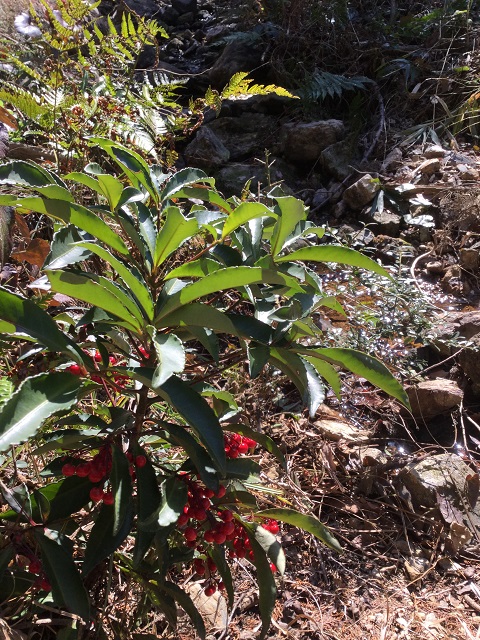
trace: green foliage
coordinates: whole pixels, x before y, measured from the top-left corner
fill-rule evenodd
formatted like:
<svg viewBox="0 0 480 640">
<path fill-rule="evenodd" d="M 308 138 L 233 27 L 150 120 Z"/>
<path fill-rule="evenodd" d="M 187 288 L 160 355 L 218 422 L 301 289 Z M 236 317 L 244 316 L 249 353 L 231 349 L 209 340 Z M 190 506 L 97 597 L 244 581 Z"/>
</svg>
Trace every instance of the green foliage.
<svg viewBox="0 0 480 640">
<path fill-rule="evenodd" d="M 11 396 L 6 390 L 0 409 L 0 447 L 5 451 L 27 440 L 35 456 L 50 456 L 40 489 L 0 487 L 11 509 L 0 515 L 4 535 L 3 551 L 29 565 L 35 576 L 32 589 L 52 593 L 55 604 L 76 614 L 86 622 L 101 618 L 85 590 L 95 576 L 104 575 L 107 559 L 142 590 L 146 610 L 159 609 L 173 625 L 178 602 L 204 638 L 205 628 L 192 600 L 172 581 L 181 563 L 192 563 L 208 594 L 216 590 L 218 569 L 231 604 L 233 596 L 232 572 L 225 556 L 249 559 L 257 568 L 263 638 L 267 633 L 277 593 L 270 562 L 283 574 L 286 560 L 278 540 L 279 522 L 300 526 L 337 551 L 340 547 L 333 534 L 315 518 L 286 508 L 257 513 L 256 488 L 261 467 L 251 456 L 258 443 L 283 463 L 281 451 L 269 437 L 233 420 L 241 410 L 228 388 L 229 369 L 254 378 L 267 368 L 280 369 L 297 388 L 312 416 L 324 398 L 324 380 L 339 392 L 338 367 L 353 371 L 407 405 L 406 393 L 385 366 L 372 356 L 350 349 L 325 347 L 321 332 L 308 320 L 321 305 L 336 306 L 333 298 L 324 294 L 314 264 L 336 262 L 364 268 L 388 278 L 387 272 L 371 259 L 343 247 L 318 243 L 324 232 L 309 222 L 303 204 L 291 196 L 268 195 L 264 204 L 222 198 L 210 177 L 193 168 L 165 176 L 157 165 L 150 167 L 137 153 L 107 139 L 95 138 L 91 143 L 103 149 L 124 175 L 119 178 L 90 165 L 85 173 L 71 173 L 61 178 L 25 161 L 0 166 L 0 184 L 13 185 L 19 196 L 0 195 L 0 203 L 15 206 L 18 212 L 38 211 L 58 222 L 45 268 L 51 294 L 65 294 L 80 305 L 53 317 L 45 307 L 49 300 L 27 300 L 4 289 L 0 290 L 0 331 L 6 339 L 34 342 L 34 351 L 53 354 L 45 373 L 26 379 Z M 88 206 L 76 203 L 72 195 L 78 185 L 93 192 Z M 13 581 L 23 574 L 11 564 L 6 572 Z M 306 247 L 294 250 L 299 238 Z"/>
<path fill-rule="evenodd" d="M 304 84 L 299 91 L 300 96 L 304 99 L 314 101 L 322 101 L 329 97 L 332 98 L 341 98 L 345 92 L 360 91 L 365 91 L 372 82 L 372 80 L 363 76 L 357 76 L 347 77 L 343 75 L 335 74 L 325 71 L 319 71 L 317 68 L 306 80 Z"/>
</svg>

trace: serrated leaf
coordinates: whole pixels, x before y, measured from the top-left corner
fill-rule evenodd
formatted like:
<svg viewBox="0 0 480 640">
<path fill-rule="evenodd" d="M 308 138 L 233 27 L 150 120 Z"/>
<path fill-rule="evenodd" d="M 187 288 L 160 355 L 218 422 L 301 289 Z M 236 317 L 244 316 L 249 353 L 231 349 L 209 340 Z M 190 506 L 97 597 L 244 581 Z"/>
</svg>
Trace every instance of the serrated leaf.
<svg viewBox="0 0 480 640">
<path fill-rule="evenodd" d="M 72 558 L 73 546 L 70 540 L 56 531 L 35 529 L 35 538 L 41 550 L 42 562 L 49 580 L 51 584 L 55 603 L 59 606 L 64 606 L 70 611 L 81 617 L 85 622 L 89 621 L 91 616 L 88 595 Z"/>
<path fill-rule="evenodd" d="M 339 543 L 326 526 L 321 523 L 318 519 L 312 516 L 303 514 L 293 509 L 284 509 L 274 508 L 257 512 L 256 516 L 264 518 L 273 519 L 295 526 L 310 533 L 320 540 L 329 547 L 341 553 L 342 549 Z"/>
<path fill-rule="evenodd" d="M 14 444 L 18 444 L 27 440 L 35 434 L 41 426 L 44 420 L 59 411 L 70 409 L 76 402 L 81 386 L 81 382 L 78 377 L 65 372 L 53 372 L 32 377 L 25 380 L 14 394 L 0 407 L 0 451 L 4 451 Z"/>
</svg>

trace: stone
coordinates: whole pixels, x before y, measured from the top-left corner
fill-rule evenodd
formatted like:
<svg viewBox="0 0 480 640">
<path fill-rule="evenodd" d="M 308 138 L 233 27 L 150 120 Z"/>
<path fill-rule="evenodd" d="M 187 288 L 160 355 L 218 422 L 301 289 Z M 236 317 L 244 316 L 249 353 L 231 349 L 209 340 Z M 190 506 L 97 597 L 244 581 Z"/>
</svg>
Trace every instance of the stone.
<svg viewBox="0 0 480 640">
<path fill-rule="evenodd" d="M 384 209 L 383 211 L 376 211 L 372 214 L 367 216 L 367 220 L 373 231 L 377 234 L 388 236 L 393 238 L 399 235 L 402 222 L 401 216 Z"/>
<path fill-rule="evenodd" d="M 464 248 L 460 249 L 459 254 L 460 264 L 465 270 L 470 271 L 476 271 L 479 266 L 479 258 L 480 256 L 479 247 L 472 247 L 468 248 Z"/>
<path fill-rule="evenodd" d="M 249 72 L 258 67 L 262 64 L 262 56 L 263 52 L 261 47 L 237 41 L 233 41 L 227 45 L 220 56 L 213 65 L 208 73 L 208 78 L 213 87 L 219 89 L 223 89 L 234 75 L 240 71 Z"/>
<path fill-rule="evenodd" d="M 472 384 L 472 391 L 477 397 L 480 396 L 480 333 L 478 333 L 470 338 L 468 345 L 464 346 L 458 357 L 460 365 L 465 374 L 470 380 Z"/>
<path fill-rule="evenodd" d="M 351 143 L 345 140 L 341 140 L 325 148 L 321 153 L 320 162 L 323 170 L 337 180 L 341 182 L 350 176 L 354 168 L 353 163 L 355 155 Z"/>
<path fill-rule="evenodd" d="M 313 208 L 318 209 L 322 207 L 328 203 L 330 199 L 330 193 L 327 189 L 322 187 L 315 192 L 312 199 L 312 204 L 311 202 Z"/>
<path fill-rule="evenodd" d="M 180 14 L 191 13 L 196 13 L 197 9 L 197 0 L 171 0 L 171 4 L 174 9 Z"/>
<path fill-rule="evenodd" d="M 314 422 L 314 426 L 323 436 L 329 440 L 338 441 L 342 440 L 352 444 L 359 444 L 368 442 L 371 437 L 371 432 L 359 429 L 358 427 L 343 420 L 323 418 Z"/>
<path fill-rule="evenodd" d="M 423 381 L 418 384 L 408 388 L 407 392 L 411 406 L 413 416 L 419 419 L 428 420 L 434 417 L 451 410 L 460 405 L 463 399 L 463 392 L 455 381 L 440 378 Z"/>
<path fill-rule="evenodd" d="M 229 163 L 216 173 L 216 185 L 226 196 L 235 195 L 241 196 L 243 189 L 248 181 L 250 181 L 250 191 L 257 193 L 259 188 L 268 186 L 269 182 L 264 166 L 245 163 Z M 281 188 L 286 195 L 293 195 L 292 191 L 288 186 L 289 183 L 295 184 L 296 177 L 291 167 L 279 159 L 271 158 L 270 175 L 270 184 L 278 182 L 282 183 Z"/>
<path fill-rule="evenodd" d="M 479 478 L 477 473 L 457 455 L 450 453 L 444 453 L 435 455 L 429 455 L 422 460 L 408 464 L 399 472 L 397 485 L 402 485 L 410 494 L 411 505 L 417 512 L 426 509 L 432 509 L 449 524 L 458 523 L 473 531 L 480 526 L 480 506 L 478 486 Z"/>
<path fill-rule="evenodd" d="M 380 188 L 379 182 L 374 180 L 370 174 L 366 174 L 356 181 L 356 182 L 346 189 L 343 195 L 343 199 L 350 208 L 354 210 L 361 210 L 366 205 L 370 203 Z"/>
<path fill-rule="evenodd" d="M 345 129 L 342 121 L 332 119 L 307 123 L 295 123 L 291 122 L 283 125 L 280 134 L 280 148 L 286 158 L 291 162 L 302 164 L 312 164 L 318 161 L 322 152 L 328 147 L 343 138 L 345 134 Z"/>
<path fill-rule="evenodd" d="M 438 158 L 442 158 L 446 156 L 447 151 L 443 149 L 440 145 L 432 145 L 427 148 L 424 153 L 424 157 L 427 159 Z"/>
<path fill-rule="evenodd" d="M 381 166 L 381 171 L 385 171 L 390 168 L 396 168 L 402 160 L 403 155 L 401 150 L 399 147 L 395 147 L 386 157 Z"/>
<path fill-rule="evenodd" d="M 465 181 L 469 181 L 478 180 L 479 175 L 477 170 L 470 166 L 461 163 L 457 165 L 457 170 L 459 174 L 460 179 Z"/>
<path fill-rule="evenodd" d="M 209 123 L 210 128 L 218 137 L 229 151 L 231 161 L 247 160 L 251 156 L 264 153 L 265 148 L 271 148 L 274 139 L 272 134 L 275 130 L 275 125 L 276 119 L 260 113 L 243 113 L 237 117 L 221 117 Z"/>
<path fill-rule="evenodd" d="M 187 163 L 195 167 L 207 170 L 215 170 L 226 164 L 230 158 L 230 153 L 221 140 L 208 126 L 202 126 L 198 131 L 194 140 L 187 145 L 184 152 Z"/>
<path fill-rule="evenodd" d="M 418 174 L 419 173 L 423 175 L 430 176 L 439 171 L 441 166 L 439 158 L 432 158 L 424 161 L 415 169 L 414 174 Z"/>
</svg>

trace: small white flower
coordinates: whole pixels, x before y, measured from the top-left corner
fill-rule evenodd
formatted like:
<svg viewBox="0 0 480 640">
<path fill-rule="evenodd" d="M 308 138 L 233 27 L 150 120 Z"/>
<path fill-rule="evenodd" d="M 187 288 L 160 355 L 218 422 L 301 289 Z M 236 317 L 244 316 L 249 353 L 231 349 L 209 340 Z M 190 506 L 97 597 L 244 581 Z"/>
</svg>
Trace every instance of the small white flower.
<svg viewBox="0 0 480 640">
<path fill-rule="evenodd" d="M 27 37 L 34 38 L 40 37 L 42 34 L 40 30 L 37 26 L 31 24 L 31 17 L 27 12 L 23 12 L 16 16 L 14 21 L 14 25 L 17 31 L 21 34 Z"/>
</svg>

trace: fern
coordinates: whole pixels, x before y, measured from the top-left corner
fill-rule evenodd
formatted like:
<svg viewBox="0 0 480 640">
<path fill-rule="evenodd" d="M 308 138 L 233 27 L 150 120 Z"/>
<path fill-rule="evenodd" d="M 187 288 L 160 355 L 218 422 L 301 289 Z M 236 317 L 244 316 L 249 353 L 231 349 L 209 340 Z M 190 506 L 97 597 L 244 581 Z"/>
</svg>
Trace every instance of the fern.
<svg viewBox="0 0 480 640">
<path fill-rule="evenodd" d="M 354 76 L 349 78 L 345 76 L 316 70 L 308 79 L 306 84 L 299 91 L 300 96 L 304 99 L 314 101 L 324 100 L 328 97 L 334 98 L 341 97 L 346 91 L 354 91 L 365 90 L 367 85 L 373 81 L 368 78 L 363 76 Z"/>
<path fill-rule="evenodd" d="M 3 87 L 0 91 L 0 99 L 4 104 L 9 104 L 17 110 L 26 118 L 38 124 L 47 115 L 50 110 L 50 106 L 44 102 L 41 98 L 34 93 L 8 83 L 4 83 Z"/>
<path fill-rule="evenodd" d="M 274 85 L 266 85 L 252 84 L 254 81 L 248 78 L 248 73 L 244 72 L 237 72 L 230 80 L 230 81 L 220 94 L 222 99 L 235 98 L 252 95 L 265 95 L 273 93 L 280 96 L 292 98 L 297 98 L 297 97 L 284 88 Z"/>
</svg>

